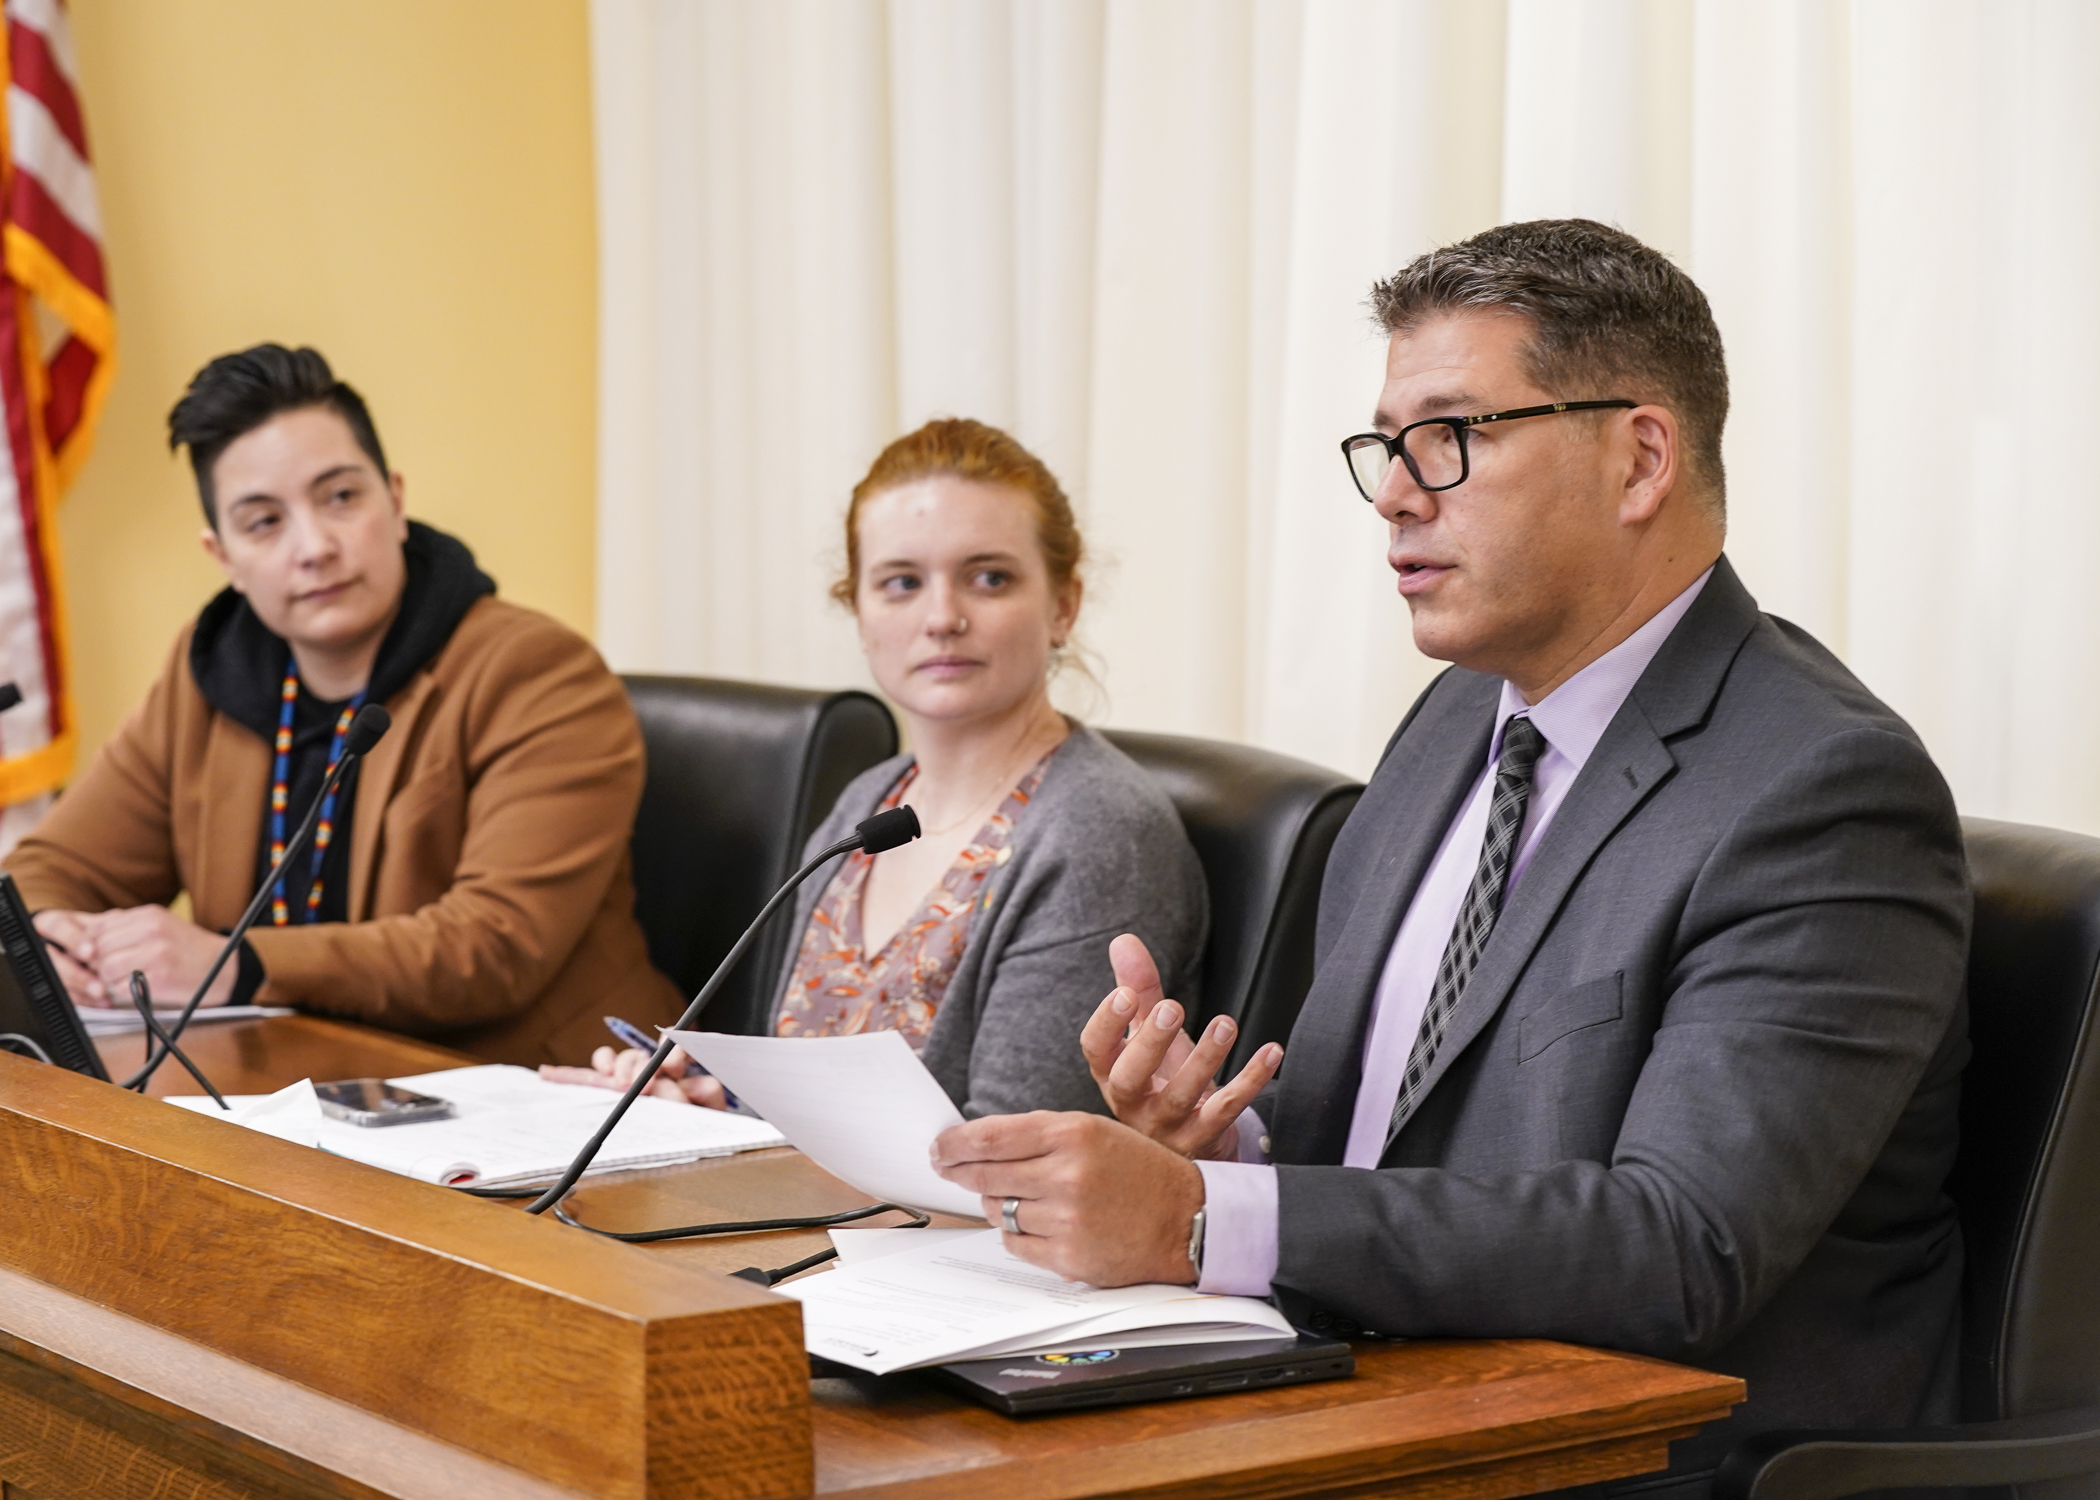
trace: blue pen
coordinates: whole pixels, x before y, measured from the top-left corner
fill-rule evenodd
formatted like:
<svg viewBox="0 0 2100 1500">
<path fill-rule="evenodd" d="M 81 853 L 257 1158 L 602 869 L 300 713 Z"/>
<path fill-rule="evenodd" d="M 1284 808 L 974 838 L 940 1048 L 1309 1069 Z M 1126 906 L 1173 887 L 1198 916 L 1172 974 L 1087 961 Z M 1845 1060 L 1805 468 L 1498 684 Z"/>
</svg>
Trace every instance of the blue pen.
<svg viewBox="0 0 2100 1500">
<path fill-rule="evenodd" d="M 619 1017 L 604 1016 L 604 1023 L 621 1043 L 652 1055 L 661 1042 L 650 1038 L 637 1026 Z M 705 1076 L 712 1076 L 701 1064 L 687 1057 L 686 1072 L 697 1072 Z M 739 1110 L 740 1106 L 734 1095 L 724 1089 L 725 1103 L 730 1110 Z"/>
</svg>

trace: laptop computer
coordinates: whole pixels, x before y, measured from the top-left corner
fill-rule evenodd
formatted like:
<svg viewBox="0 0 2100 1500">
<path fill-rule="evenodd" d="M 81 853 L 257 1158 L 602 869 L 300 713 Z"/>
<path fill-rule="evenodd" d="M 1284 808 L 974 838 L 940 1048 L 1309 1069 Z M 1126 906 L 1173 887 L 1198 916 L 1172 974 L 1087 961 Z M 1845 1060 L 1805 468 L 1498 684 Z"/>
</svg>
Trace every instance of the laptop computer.
<svg viewBox="0 0 2100 1500">
<path fill-rule="evenodd" d="M 0 964 L 0 1049 L 31 1057 L 107 1082 L 110 1078 L 50 960 L 11 875 L 0 873 L 0 949 L 6 960 Z"/>
<path fill-rule="evenodd" d="M 1118 1349 L 1107 1345 L 1040 1354 L 953 1362 L 921 1371 L 943 1386 L 1010 1415 L 1171 1399 L 1345 1378 L 1355 1373 L 1353 1356 L 1347 1343 L 1302 1333 L 1298 1337 Z"/>
</svg>

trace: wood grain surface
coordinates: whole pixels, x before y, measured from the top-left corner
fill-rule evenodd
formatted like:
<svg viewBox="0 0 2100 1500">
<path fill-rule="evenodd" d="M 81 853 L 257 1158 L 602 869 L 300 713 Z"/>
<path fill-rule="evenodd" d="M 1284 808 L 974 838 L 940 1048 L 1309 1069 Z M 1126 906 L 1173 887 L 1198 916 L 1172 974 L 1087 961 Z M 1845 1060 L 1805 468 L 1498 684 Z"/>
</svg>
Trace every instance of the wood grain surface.
<svg viewBox="0 0 2100 1500">
<path fill-rule="evenodd" d="M 1654 1361 L 1540 1341 L 1358 1344 L 1359 1374 L 1349 1381 L 1016 1420 L 957 1399 L 911 1375 L 807 1382 L 798 1363 L 790 1381 L 809 1434 L 797 1492 L 863 1500 L 1060 1500 L 1125 1494 L 1167 1500 L 1264 1500 L 1268 1497 L 1397 1495 L 1482 1500 L 1660 1469 L 1669 1442 L 1723 1416 L 1743 1395 L 1739 1381 Z M 0 1479 L 41 1500 L 70 1496 L 50 1468 L 20 1469 L 18 1433 L 29 1401 L 78 1425 L 66 1452 L 145 1473 L 162 1448 L 179 1467 L 139 1496 L 481 1496 L 642 1493 L 546 1460 L 545 1443 L 499 1455 L 538 1477 L 435 1443 L 418 1400 L 381 1412 L 302 1388 L 246 1348 L 215 1352 L 166 1333 L 168 1313 L 197 1312 L 178 1298 L 102 1333 L 98 1345 L 79 1314 L 46 1324 L 41 1337 L 0 1338 Z M 647 1420 L 667 1427 L 644 1437 L 648 1495 L 719 1494 L 720 1470 L 764 1474 L 780 1409 L 775 1382 L 711 1384 L 710 1367 L 778 1354 L 771 1335 L 741 1347 L 700 1321 L 637 1312 L 669 1286 L 726 1285 L 692 1273 L 789 1264 L 828 1243 L 820 1231 L 739 1235 L 631 1249 L 338 1161 L 360 1187 L 349 1203 L 328 1194 L 289 1159 L 312 1154 L 251 1137 L 245 1178 L 189 1140 L 168 1167 L 288 1201 L 369 1233 L 405 1190 L 459 1206 L 415 1221 L 417 1243 L 516 1281 L 580 1269 L 587 1246 L 616 1255 L 559 1286 L 641 1333 L 641 1353 L 613 1337 L 621 1377 L 640 1371 Z M 791 1151 L 779 1150 L 591 1180 L 569 1203 L 583 1221 L 614 1230 L 836 1212 L 868 1201 Z M 198 1060 L 226 1090 L 259 1093 L 300 1077 L 397 1076 L 463 1061 L 425 1044 L 304 1017 L 218 1025 L 199 1037 Z M 531 1383 L 546 1375 L 533 1353 L 508 1338 L 475 1346 L 509 1379 Z M 569 1443 L 609 1409 L 603 1392 L 575 1391 L 575 1411 L 547 1413 Z M 549 1337 L 608 1345 L 604 1330 L 580 1318 Z M 12 1145 L 10 1075 L 0 1070 L 0 1144 Z M 793 1309 L 757 1289 L 727 1282 L 748 1308 Z M 474 1379 L 469 1363 L 440 1360 L 428 1381 Z M 223 1306 L 185 1326 L 194 1337 L 236 1317 Z M 160 1374 L 126 1365 L 125 1351 L 159 1350 Z M 20 1320 L 0 1271 L 0 1327 Z M 715 1447 L 678 1446 L 678 1432 L 705 1429 Z M 337 1335 L 354 1343 L 371 1333 L 356 1323 Z M 291 1272 L 268 1256 L 272 1288 Z M 60 1417 L 44 1415 L 44 1437 L 60 1437 Z M 439 1471 L 436 1454 L 477 1468 Z M 77 1360 L 49 1349 L 71 1339 Z"/>
<path fill-rule="evenodd" d="M 1743 1394 L 1739 1381 L 1657 1362 L 1535 1340 L 1356 1345 L 1358 1375 L 1345 1381 L 1018 1420 L 954 1400 L 906 1376 L 816 1382 L 819 1495 L 867 1500 L 907 1495 L 932 1500 L 997 1493 L 1005 1500 L 1034 1500 L 1115 1494 L 1214 1500 L 1364 1493 L 1483 1497 L 1509 1495 L 1662 1468 L 1668 1443 L 1723 1415 Z"/>
<path fill-rule="evenodd" d="M 0 1055 L 0 1169 L 11 1210 L 0 1265 L 371 1412 L 590 1494 L 764 1497 L 806 1492 L 810 1483 L 809 1414 L 798 1308 L 749 1284 L 698 1273 L 634 1249 L 152 1101 L 11 1055 Z"/>
</svg>

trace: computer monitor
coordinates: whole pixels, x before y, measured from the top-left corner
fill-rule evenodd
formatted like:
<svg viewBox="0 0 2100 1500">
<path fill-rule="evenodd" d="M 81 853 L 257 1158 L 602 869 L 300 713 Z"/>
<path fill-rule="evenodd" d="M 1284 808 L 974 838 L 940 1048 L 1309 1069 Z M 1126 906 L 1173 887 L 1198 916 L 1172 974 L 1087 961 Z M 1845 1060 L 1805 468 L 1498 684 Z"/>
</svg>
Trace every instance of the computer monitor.
<svg viewBox="0 0 2100 1500">
<path fill-rule="evenodd" d="M 0 1048 L 38 1059 L 106 1082 L 110 1079 L 56 972 L 11 876 L 0 872 L 0 950 L 4 950 L 5 962 L 0 964 Z"/>
</svg>

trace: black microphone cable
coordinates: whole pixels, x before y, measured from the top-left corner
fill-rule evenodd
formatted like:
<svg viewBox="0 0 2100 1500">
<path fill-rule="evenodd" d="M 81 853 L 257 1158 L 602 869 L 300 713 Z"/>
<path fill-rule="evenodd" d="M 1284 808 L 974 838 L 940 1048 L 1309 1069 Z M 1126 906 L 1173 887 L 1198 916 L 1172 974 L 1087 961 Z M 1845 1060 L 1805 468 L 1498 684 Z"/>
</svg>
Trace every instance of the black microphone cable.
<svg viewBox="0 0 2100 1500">
<path fill-rule="evenodd" d="M 894 1227 L 908 1230 L 930 1227 L 930 1215 L 900 1204 L 878 1203 L 826 1216 L 798 1217 L 711 1223 L 655 1230 L 625 1232 L 606 1230 L 581 1222 L 559 1204 L 553 1209 L 557 1219 L 565 1225 L 626 1243 L 645 1244 L 685 1238 L 840 1226 L 887 1212 L 905 1214 L 909 1222 Z M 827 1248 L 788 1266 L 769 1270 L 751 1266 L 728 1274 L 768 1286 L 839 1257 L 837 1248 Z M 492 1199 L 524 1199 L 541 1190 L 530 1187 L 475 1187 L 468 1185 L 454 1189 L 469 1195 Z"/>
<path fill-rule="evenodd" d="M 22 1049 L 20 1055 L 28 1055 L 48 1065 L 55 1065 L 51 1056 L 37 1040 L 20 1033 L 7 1032 L 0 1034 L 0 1047 L 11 1051 Z"/>
<path fill-rule="evenodd" d="M 150 987 L 143 971 L 133 970 L 129 982 L 129 991 L 134 1005 L 152 1039 L 157 1039 L 163 1050 L 163 1055 L 172 1055 L 213 1100 L 222 1112 L 229 1112 L 230 1108 L 223 1097 L 203 1073 L 184 1053 L 154 1015 Z"/>
<path fill-rule="evenodd" d="M 692 1001 L 672 1031 L 690 1028 L 758 935 L 766 922 L 806 879 L 829 860 L 859 848 L 872 854 L 903 845 L 921 836 L 917 813 L 907 805 L 876 814 L 860 823 L 854 833 L 823 850 L 804 864 L 766 903 Z M 538 1215 L 555 1206 L 572 1189 L 636 1099 L 647 1088 L 677 1043 L 668 1033 L 598 1129 L 556 1181 L 527 1207 L 526 1212 Z"/>
<path fill-rule="evenodd" d="M 388 710 L 374 703 L 359 709 L 346 733 L 343 753 L 315 797 L 297 831 L 258 889 L 185 1007 L 165 1035 L 170 1044 L 179 1040 L 216 978 L 260 914 L 280 870 L 289 869 L 315 834 L 322 806 L 349 771 L 392 727 Z M 151 1043 L 145 1064 L 120 1086 L 140 1093 L 170 1054 L 166 1049 Z"/>
</svg>

